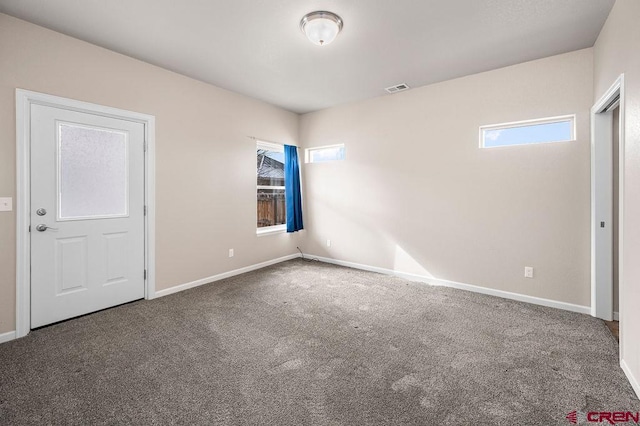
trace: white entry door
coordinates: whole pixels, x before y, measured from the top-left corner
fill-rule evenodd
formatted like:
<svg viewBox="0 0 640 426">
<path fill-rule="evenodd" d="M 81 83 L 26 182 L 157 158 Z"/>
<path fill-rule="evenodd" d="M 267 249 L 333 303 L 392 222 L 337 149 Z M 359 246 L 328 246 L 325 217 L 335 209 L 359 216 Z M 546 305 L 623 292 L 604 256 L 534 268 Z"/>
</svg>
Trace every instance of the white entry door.
<svg viewBox="0 0 640 426">
<path fill-rule="evenodd" d="M 47 106 L 31 104 L 30 180 L 31 184 L 30 216 L 31 256 L 31 329 L 144 297 L 144 126 L 140 123 Z"/>
</svg>

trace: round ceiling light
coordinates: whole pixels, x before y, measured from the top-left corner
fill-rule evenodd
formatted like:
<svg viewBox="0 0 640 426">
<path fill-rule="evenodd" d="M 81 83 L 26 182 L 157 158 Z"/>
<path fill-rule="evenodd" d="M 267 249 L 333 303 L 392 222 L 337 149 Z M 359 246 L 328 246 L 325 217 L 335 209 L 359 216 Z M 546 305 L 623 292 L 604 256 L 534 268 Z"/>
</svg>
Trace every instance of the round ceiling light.
<svg viewBox="0 0 640 426">
<path fill-rule="evenodd" d="M 317 11 L 306 14 L 302 19 L 300 23 L 300 27 L 310 41 L 317 45 L 323 46 L 332 42 L 341 30 L 343 26 L 343 21 L 339 16 L 331 12 L 323 11 Z"/>
</svg>

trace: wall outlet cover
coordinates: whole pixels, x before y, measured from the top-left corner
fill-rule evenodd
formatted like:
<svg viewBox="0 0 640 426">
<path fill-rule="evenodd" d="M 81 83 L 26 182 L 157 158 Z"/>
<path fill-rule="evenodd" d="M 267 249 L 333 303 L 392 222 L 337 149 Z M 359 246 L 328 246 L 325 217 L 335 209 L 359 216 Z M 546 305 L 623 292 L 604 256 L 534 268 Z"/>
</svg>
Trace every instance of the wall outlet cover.
<svg viewBox="0 0 640 426">
<path fill-rule="evenodd" d="M 533 267 L 525 267 L 525 272 L 524 274 L 525 278 L 533 278 Z"/>
<path fill-rule="evenodd" d="M 12 198 L 10 197 L 4 197 L 0 198 L 0 211 L 12 211 Z"/>
</svg>

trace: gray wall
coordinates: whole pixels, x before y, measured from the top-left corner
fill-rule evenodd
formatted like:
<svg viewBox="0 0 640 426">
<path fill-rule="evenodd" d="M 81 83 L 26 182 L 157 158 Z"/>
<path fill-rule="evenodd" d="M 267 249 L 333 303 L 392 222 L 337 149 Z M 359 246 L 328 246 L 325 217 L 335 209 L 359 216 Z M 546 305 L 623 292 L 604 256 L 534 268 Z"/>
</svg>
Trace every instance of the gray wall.
<svg viewBox="0 0 640 426">
<path fill-rule="evenodd" d="M 590 304 L 590 147 L 589 109 L 593 101 L 592 48 L 565 54 L 304 115 L 300 125 L 301 143 L 306 147 L 345 143 L 347 161 L 305 166 L 305 189 L 309 235 L 304 248 L 310 253 L 351 262 L 586 306 Z M 577 114 L 577 141 L 488 149 L 479 149 L 479 126 L 553 116 Z M 534 279 L 524 279 L 524 266 L 535 267 Z"/>
</svg>

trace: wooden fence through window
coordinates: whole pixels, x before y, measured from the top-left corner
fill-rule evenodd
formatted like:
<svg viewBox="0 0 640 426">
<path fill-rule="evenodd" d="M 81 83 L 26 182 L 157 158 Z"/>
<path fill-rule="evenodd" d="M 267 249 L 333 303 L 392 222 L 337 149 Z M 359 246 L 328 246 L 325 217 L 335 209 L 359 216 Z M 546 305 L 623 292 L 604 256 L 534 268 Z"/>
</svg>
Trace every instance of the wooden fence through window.
<svg viewBox="0 0 640 426">
<path fill-rule="evenodd" d="M 257 226 L 260 227 L 272 226 L 286 223 L 286 207 L 284 194 L 269 194 L 259 193 L 257 203 Z"/>
</svg>

